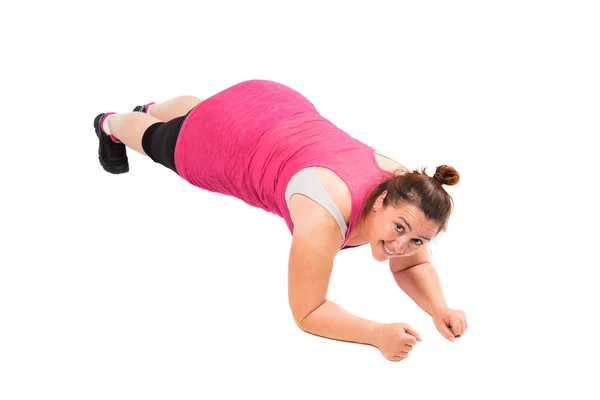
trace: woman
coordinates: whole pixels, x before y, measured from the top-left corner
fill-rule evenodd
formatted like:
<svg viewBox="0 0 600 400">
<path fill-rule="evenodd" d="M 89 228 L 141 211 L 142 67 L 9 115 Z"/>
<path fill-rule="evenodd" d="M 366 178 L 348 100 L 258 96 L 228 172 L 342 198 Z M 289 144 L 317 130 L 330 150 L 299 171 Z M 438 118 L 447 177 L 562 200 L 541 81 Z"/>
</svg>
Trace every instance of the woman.
<svg viewBox="0 0 600 400">
<path fill-rule="evenodd" d="M 334 258 L 340 250 L 368 244 L 376 261 L 388 261 L 396 282 L 422 309 L 431 315 L 438 330 L 451 341 L 465 332 L 467 326 L 464 312 L 447 307 L 437 275 L 431 264 L 427 244 L 435 235 L 444 230 L 452 208 L 452 199 L 441 186 L 457 184 L 460 175 L 451 167 L 439 166 L 433 178 L 425 175 L 425 171 L 410 171 L 339 129 L 320 115 L 312 103 L 293 89 L 272 81 L 252 80 L 237 84 L 203 101 L 195 97 L 183 96 L 158 104 L 151 103 L 124 114 L 104 113 L 97 116 L 93 123 L 99 142 L 99 160 L 105 170 L 112 173 L 123 173 L 129 170 L 126 146 L 169 168 L 192 184 L 204 189 L 233 196 L 284 218 L 293 236 L 289 259 L 288 284 L 289 302 L 294 319 L 301 329 L 320 336 L 376 346 L 388 360 L 399 361 L 406 357 L 420 338 L 416 331 L 404 323 L 381 324 L 354 316 L 327 299 L 326 295 Z"/>
</svg>

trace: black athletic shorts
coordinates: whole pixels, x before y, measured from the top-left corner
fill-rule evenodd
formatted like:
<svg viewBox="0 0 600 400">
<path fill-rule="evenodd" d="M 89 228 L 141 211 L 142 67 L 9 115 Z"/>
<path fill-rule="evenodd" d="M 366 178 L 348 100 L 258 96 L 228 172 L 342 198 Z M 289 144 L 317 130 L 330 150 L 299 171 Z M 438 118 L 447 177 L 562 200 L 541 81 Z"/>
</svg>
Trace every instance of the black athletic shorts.
<svg viewBox="0 0 600 400">
<path fill-rule="evenodd" d="M 175 165 L 174 156 L 175 147 L 180 130 L 187 115 L 178 117 L 167 122 L 158 122 L 147 128 L 142 138 L 142 147 L 145 153 L 155 162 L 163 165 L 177 173 Z"/>
</svg>

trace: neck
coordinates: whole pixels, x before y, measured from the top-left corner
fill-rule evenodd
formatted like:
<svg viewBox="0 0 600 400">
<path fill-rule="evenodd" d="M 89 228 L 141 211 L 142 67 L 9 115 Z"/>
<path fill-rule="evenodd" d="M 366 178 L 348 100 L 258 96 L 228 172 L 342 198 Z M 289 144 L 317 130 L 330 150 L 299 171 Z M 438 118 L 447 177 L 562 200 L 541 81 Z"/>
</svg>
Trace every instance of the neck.
<svg viewBox="0 0 600 400">
<path fill-rule="evenodd" d="M 371 225 L 369 224 L 371 217 L 369 214 L 364 220 L 360 220 L 357 224 L 352 233 L 350 240 L 357 241 L 362 241 L 360 242 L 367 241 L 368 243 L 368 236 L 369 238 L 367 227 Z"/>
</svg>

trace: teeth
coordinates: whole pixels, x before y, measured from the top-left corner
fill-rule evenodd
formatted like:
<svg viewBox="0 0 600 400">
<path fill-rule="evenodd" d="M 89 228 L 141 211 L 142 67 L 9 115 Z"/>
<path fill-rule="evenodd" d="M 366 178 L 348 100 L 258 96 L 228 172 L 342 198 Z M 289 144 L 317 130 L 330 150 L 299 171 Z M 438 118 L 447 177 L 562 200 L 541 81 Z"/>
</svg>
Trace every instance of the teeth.
<svg viewBox="0 0 600 400">
<path fill-rule="evenodd" d="M 385 250 L 388 254 L 389 255 L 394 255 L 395 253 L 390 251 L 385 244 L 384 242 L 383 246 Z"/>
</svg>

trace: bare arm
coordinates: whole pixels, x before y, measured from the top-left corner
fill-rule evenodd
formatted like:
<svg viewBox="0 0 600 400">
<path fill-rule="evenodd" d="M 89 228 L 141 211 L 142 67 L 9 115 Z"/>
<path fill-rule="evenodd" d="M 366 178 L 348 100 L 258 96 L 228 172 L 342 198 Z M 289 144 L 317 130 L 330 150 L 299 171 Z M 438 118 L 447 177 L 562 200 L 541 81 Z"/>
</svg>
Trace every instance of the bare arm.
<svg viewBox="0 0 600 400">
<path fill-rule="evenodd" d="M 397 284 L 417 305 L 432 316 L 435 310 L 447 307 L 446 301 L 444 297 L 439 278 L 433 266 L 430 262 L 430 257 L 426 247 L 424 247 L 413 256 L 404 259 L 400 258 L 394 258 L 390 260 L 390 268 Z"/>
<path fill-rule="evenodd" d="M 432 317 L 434 323 L 439 332 L 450 341 L 454 341 L 456 337 L 460 337 L 467 329 L 466 315 L 463 311 L 449 308 L 444 297 L 438 276 L 430 261 L 429 253 L 425 247 L 413 256 L 404 258 L 390 259 L 390 268 L 396 282 L 403 291 L 408 294 L 415 303 Z"/>
<path fill-rule="evenodd" d="M 433 315 L 435 310 L 442 309 L 447 307 L 438 276 L 433 266 L 429 263 L 424 263 L 393 274 L 395 279 L 401 289 L 421 308 L 430 315 Z"/>
<path fill-rule="evenodd" d="M 294 319 L 299 327 L 305 331 L 322 337 L 377 346 L 379 330 L 383 325 L 354 315 L 332 302 L 326 299 L 329 282 L 333 266 L 333 261 L 342 243 L 339 228 L 335 221 L 321 206 L 302 196 L 293 196 L 291 203 L 292 217 L 295 225 L 289 261 L 288 280 L 288 290 L 290 306 Z"/>
<path fill-rule="evenodd" d="M 345 310 L 333 302 L 326 300 L 324 303 L 298 323 L 298 326 L 305 331 L 313 334 L 327 338 L 351 342 L 367 344 L 377 346 L 377 338 L 380 332 L 381 324 L 356 316 Z"/>
</svg>

